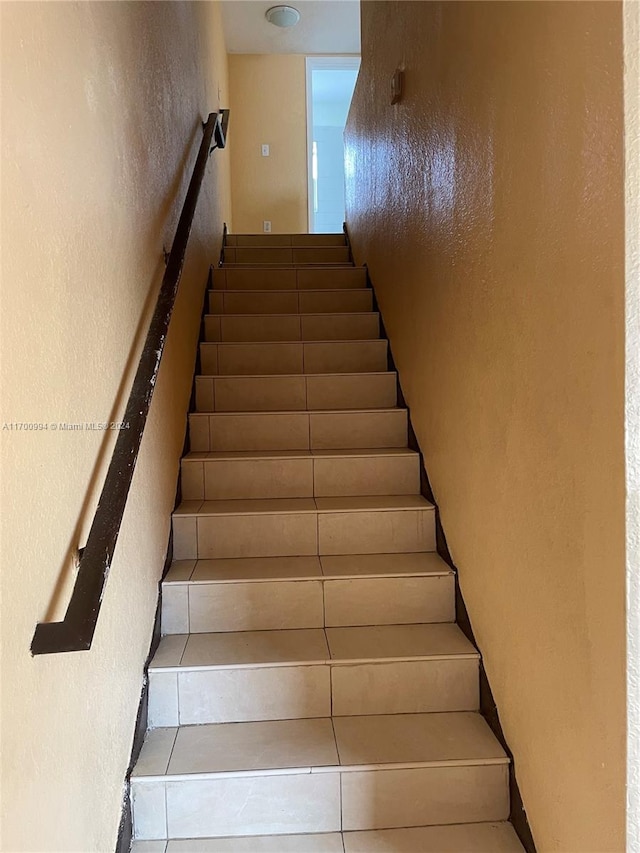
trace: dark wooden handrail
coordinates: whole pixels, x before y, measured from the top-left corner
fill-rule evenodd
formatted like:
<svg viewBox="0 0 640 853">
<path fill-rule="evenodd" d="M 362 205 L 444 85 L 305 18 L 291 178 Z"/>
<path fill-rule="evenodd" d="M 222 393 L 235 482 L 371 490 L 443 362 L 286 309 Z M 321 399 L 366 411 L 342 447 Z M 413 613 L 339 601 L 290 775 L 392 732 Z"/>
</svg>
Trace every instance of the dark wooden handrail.
<svg viewBox="0 0 640 853">
<path fill-rule="evenodd" d="M 216 148 L 225 147 L 229 110 L 223 110 L 218 113 L 211 113 L 203 126 L 204 134 L 177 228 L 156 304 L 122 421 L 129 426 L 119 432 L 86 544 L 82 550 L 73 592 L 63 621 L 37 624 L 30 650 L 34 655 L 86 650 L 90 649 L 101 605 L 104 589 L 113 557 L 162 356 L 184 262 L 186 250 L 199 194 L 209 155 Z"/>
</svg>

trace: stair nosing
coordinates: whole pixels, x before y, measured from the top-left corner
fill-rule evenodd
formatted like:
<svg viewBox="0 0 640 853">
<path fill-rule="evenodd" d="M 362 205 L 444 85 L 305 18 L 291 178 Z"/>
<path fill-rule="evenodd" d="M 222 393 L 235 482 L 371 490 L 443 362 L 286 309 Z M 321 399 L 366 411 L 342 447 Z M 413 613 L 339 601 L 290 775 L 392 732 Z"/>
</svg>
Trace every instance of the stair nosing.
<svg viewBox="0 0 640 853">
<path fill-rule="evenodd" d="M 397 376 L 397 370 L 388 371 L 365 371 L 330 373 L 320 373 L 310 374 L 300 373 L 278 374 L 206 374 L 202 373 L 196 374 L 195 379 L 203 378 L 208 379 L 258 379 L 287 378 L 328 377 L 373 376 Z M 203 343 L 218 343 L 216 342 L 200 342 Z M 301 343 L 299 340 L 292 343 Z M 262 343 L 270 343 L 268 342 L 259 342 Z"/>
<path fill-rule="evenodd" d="M 263 294 L 285 294 L 294 293 L 315 294 L 320 293 L 324 294 L 331 293 L 336 293 L 341 294 L 359 292 L 373 293 L 370 287 L 351 287 L 349 288 L 305 288 L 301 289 L 297 288 L 208 288 L 207 294 L 254 294 L 258 293 Z M 269 270 L 273 267 L 267 267 Z"/>
<path fill-rule="evenodd" d="M 362 579 L 367 580 L 405 578 L 434 578 L 455 576 L 455 571 L 449 570 L 427 572 L 361 573 L 357 574 L 299 575 L 293 576 L 249 578 L 226 578 L 206 580 L 191 579 L 169 580 L 164 580 L 162 585 L 192 585 L 197 586 L 219 584 L 270 583 L 319 581 L 352 580 Z M 435 551 L 423 553 L 437 553 Z"/>
<path fill-rule="evenodd" d="M 341 265 L 347 269 L 352 269 L 364 271 L 367 268 L 363 265 L 358 265 L 350 262 L 346 262 Z M 297 266 L 296 264 L 291 264 L 282 262 L 279 264 L 274 264 L 275 267 L 281 267 L 286 269 Z M 331 263 L 322 262 L 317 264 L 318 268 L 326 267 L 332 269 L 335 265 Z M 258 263 L 253 265 L 257 268 L 266 268 L 270 269 L 273 265 L 266 263 Z M 228 246 L 227 248 L 233 249 L 238 248 L 265 248 L 263 247 L 246 247 Z M 214 267 L 214 271 L 225 269 L 224 265 L 219 265 Z M 275 248 L 307 248 L 305 247 L 272 247 Z M 341 246 L 335 247 L 328 246 L 323 248 L 342 248 Z"/>
<path fill-rule="evenodd" d="M 345 311 L 341 310 L 302 312 L 258 312 L 253 314 L 244 312 L 237 313 L 217 312 L 207 312 L 204 316 L 205 319 L 210 318 L 244 318 L 249 317 L 254 318 L 258 317 L 262 318 L 267 317 L 273 318 L 308 317 L 324 317 L 328 315 L 333 316 L 373 316 L 380 315 L 380 310 L 368 309 L 366 310 L 353 310 Z M 250 293 L 253 291 L 236 291 L 235 292 Z M 349 292 L 342 289 L 339 293 Z M 259 291 L 262 292 L 276 292 L 274 291 Z M 228 293 L 233 291 L 222 291 Z"/>
<path fill-rule="evenodd" d="M 421 497 L 424 501 L 416 505 L 404 504 L 393 506 L 362 506 L 319 508 L 316 504 L 315 508 L 288 508 L 250 509 L 206 510 L 201 508 L 197 510 L 180 511 L 182 504 L 175 509 L 172 515 L 179 517 L 242 516 L 267 515 L 349 513 L 364 512 L 403 512 L 410 511 L 431 512 L 435 511 L 435 506 L 420 494 L 410 495 L 338 496 L 332 496 L 336 499 L 356 499 L 360 497 L 392 498 L 407 497 Z M 182 503 L 197 503 L 201 504 L 219 502 L 229 503 L 245 501 L 271 502 L 297 500 L 304 501 L 329 500 L 333 499 L 318 496 L 305 498 L 266 498 L 187 500 Z"/>
<path fill-rule="evenodd" d="M 320 765 L 306 765 L 299 767 L 293 767 L 224 771 L 208 771 L 185 773 L 172 773 L 149 775 L 131 775 L 131 782 L 164 782 L 197 781 L 212 779 L 304 775 L 310 775 L 326 773 L 375 772 L 399 770 L 483 766 L 510 765 L 510 759 L 507 755 L 498 757 L 431 760 L 412 762 L 390 762 L 374 764 Z"/>
<path fill-rule="evenodd" d="M 180 458 L 183 463 L 199 463 L 207 461 L 243 461 L 294 460 L 301 459 L 306 461 L 310 459 L 344 459 L 351 458 L 364 459 L 372 457 L 379 458 L 413 457 L 419 456 L 419 452 L 407 447 L 405 448 L 398 448 L 396 453 L 394 448 L 363 448 L 363 453 L 356 453 L 354 449 L 330 449 L 320 452 L 315 452 L 310 449 L 289 451 L 279 450 L 271 451 L 267 450 L 261 451 L 191 451 Z M 198 457 L 193 457 L 191 454 L 217 454 L 208 458 Z M 201 414 L 209 414 L 205 412 Z"/>
<path fill-rule="evenodd" d="M 262 345 L 285 344 L 288 346 L 295 344 L 369 344 L 373 341 L 388 344 L 389 342 L 387 338 L 337 338 L 326 341 L 222 341 L 200 341 L 200 346 L 231 347 L 240 347 Z M 257 317 L 269 317 L 273 315 L 269 314 L 241 314 L 236 316 Z M 290 314 L 289 317 L 298 317 L 298 314 Z M 266 374 L 272 376 L 275 374 Z"/>
<path fill-rule="evenodd" d="M 273 661 L 246 663 L 225 663 L 182 665 L 166 665 L 154 666 L 152 661 L 148 667 L 148 672 L 178 672 L 243 670 L 304 667 L 317 666 L 328 666 L 381 665 L 392 663 L 403 663 L 443 661 L 480 660 L 481 654 L 477 652 L 448 652 L 420 655 L 407 655 L 388 657 L 342 658 L 338 659 L 324 658 L 304 660 Z M 455 621 L 448 623 L 424 623 L 427 624 L 447 624 L 456 625 Z"/>
<path fill-rule="evenodd" d="M 407 412 L 406 407 L 393 407 L 352 409 L 332 409 L 312 410 L 304 409 L 284 410 L 230 411 L 196 412 L 190 412 L 188 417 L 197 416 L 224 416 L 267 415 L 316 414 L 350 414 L 359 413 L 366 414 L 386 412 Z M 196 451 L 199 452 L 208 452 L 206 451 Z"/>
<path fill-rule="evenodd" d="M 320 267 L 327 268 L 351 268 L 351 265 L 342 261 L 338 261 L 334 263 L 328 262 L 316 263 L 318 262 L 298 262 L 285 265 L 279 262 L 273 262 L 273 268 L 289 268 L 294 269 L 305 268 L 316 268 Z M 225 263 L 218 269 L 253 268 L 259 265 L 259 268 L 271 268 L 270 262 L 263 262 L 258 265 L 254 262 L 237 262 L 231 262 Z"/>
</svg>

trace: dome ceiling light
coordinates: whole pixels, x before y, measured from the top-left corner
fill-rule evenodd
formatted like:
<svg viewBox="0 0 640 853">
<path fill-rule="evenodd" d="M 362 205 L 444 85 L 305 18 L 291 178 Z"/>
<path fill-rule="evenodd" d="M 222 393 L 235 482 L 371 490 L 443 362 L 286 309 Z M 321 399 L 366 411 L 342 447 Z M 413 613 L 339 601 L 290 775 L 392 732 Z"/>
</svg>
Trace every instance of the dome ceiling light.
<svg viewBox="0 0 640 853">
<path fill-rule="evenodd" d="M 266 20 L 277 27 L 286 28 L 294 26 L 300 21 L 300 12 L 294 7 L 286 5 L 278 5 L 268 9 L 265 14 Z"/>
</svg>

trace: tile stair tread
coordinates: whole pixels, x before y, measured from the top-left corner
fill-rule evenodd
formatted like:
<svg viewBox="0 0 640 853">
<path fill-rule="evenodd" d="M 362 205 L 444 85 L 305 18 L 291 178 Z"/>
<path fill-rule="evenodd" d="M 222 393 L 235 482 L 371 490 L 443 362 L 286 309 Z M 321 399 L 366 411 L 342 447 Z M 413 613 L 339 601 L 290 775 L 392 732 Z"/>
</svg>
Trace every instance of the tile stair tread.
<svg viewBox="0 0 640 853">
<path fill-rule="evenodd" d="M 217 374 L 210 374 L 212 377 L 226 380 L 233 379 L 269 379 L 276 378 L 280 379 L 305 377 L 309 374 L 293 373 L 295 374 L 226 374 L 222 376 Z M 354 376 L 357 377 L 364 377 L 396 375 L 396 371 L 356 371 L 335 373 L 321 373 L 313 374 L 314 378 L 325 377 L 338 378 Z M 302 343 L 299 341 L 293 341 L 292 343 Z M 208 342 L 216 344 L 220 342 Z M 236 342 L 241 345 L 244 342 Z M 270 342 L 261 342 L 264 343 L 272 343 Z"/>
<path fill-rule="evenodd" d="M 421 495 L 387 495 L 379 496 L 296 498 L 213 500 L 188 500 L 181 503 L 174 512 L 174 516 L 233 515 L 297 513 L 322 513 L 384 511 L 431 510 L 435 507 Z"/>
<path fill-rule="evenodd" d="M 216 313 L 208 312 L 204 318 L 242 318 L 265 318 L 263 317 L 275 318 L 308 317 L 319 317 L 335 316 L 339 317 L 380 315 L 378 311 L 370 310 L 364 311 L 336 311 L 292 313 L 281 313 L 283 312 L 250 314 L 248 313 Z M 225 291 L 225 293 L 235 292 L 250 293 L 253 291 Z M 343 293 L 351 291 L 341 290 L 336 292 Z M 278 293 L 283 291 L 268 291 Z M 325 293 L 328 291 L 321 291 Z"/>
<path fill-rule="evenodd" d="M 212 293 L 235 294 L 245 296 L 249 296 L 256 293 L 263 294 L 284 294 L 291 295 L 293 288 L 282 288 L 280 289 L 255 287 L 250 289 L 214 288 L 208 288 L 208 294 Z M 294 292 L 305 295 L 312 294 L 320 294 L 324 295 L 333 293 L 342 295 L 346 293 L 356 293 L 360 294 L 364 290 L 370 292 L 368 288 L 354 287 L 352 288 L 306 288 L 302 290 L 295 290 Z M 275 267 L 269 266 L 268 269 L 272 270 Z M 334 265 L 329 269 L 335 269 Z M 274 312 L 274 314 L 278 314 L 282 312 Z M 245 315 L 248 316 L 256 316 L 254 315 Z"/>
<path fill-rule="evenodd" d="M 217 837 L 186 839 L 170 839 L 166 841 L 134 841 L 130 853 L 418 853 L 516 853 L 525 853 L 511 824 L 504 822 L 418 827 L 393 829 L 288 835 Z"/>
<path fill-rule="evenodd" d="M 306 377 L 310 374 L 293 373 L 295 374 L 227 374 L 223 375 L 215 374 L 196 374 L 196 376 L 208 376 L 212 378 L 225 380 L 243 379 L 281 379 Z M 312 374 L 313 378 L 330 378 L 357 377 L 396 376 L 396 371 L 363 371 L 332 373 L 322 373 Z M 212 343 L 217 345 L 218 342 L 200 342 L 203 343 Z M 299 341 L 294 341 L 288 343 L 302 343 Z M 261 342 L 264 343 L 272 343 L 270 342 Z M 241 344 L 244 342 L 236 342 Z M 338 411 L 346 411 L 342 409 Z"/>
<path fill-rule="evenodd" d="M 295 450 L 287 451 L 191 451 L 183 456 L 181 460 L 187 462 L 242 460 L 256 460 L 289 459 L 300 458 L 307 459 L 315 457 L 326 459 L 365 458 L 371 457 L 376 458 L 390 456 L 418 456 L 417 451 L 408 448 L 361 448 L 340 450 L 328 449 Z"/>
<path fill-rule="evenodd" d="M 259 237 L 269 239 L 272 237 L 276 238 L 281 237 L 293 237 L 313 235 L 318 236 L 344 237 L 344 230 L 338 230 L 336 231 L 312 232 L 305 231 L 295 232 L 273 232 L 267 235 L 263 232 L 242 232 L 226 231 L 227 237 Z"/>
<path fill-rule="evenodd" d="M 244 270 L 248 270 L 252 272 L 256 272 L 267 271 L 271 272 L 296 270 L 301 267 L 306 271 L 311 268 L 315 271 L 325 272 L 329 274 L 333 271 L 337 270 L 344 271 L 355 271 L 361 275 L 365 268 L 345 263 L 317 263 L 312 265 L 306 264 L 301 265 L 289 263 L 265 263 L 235 264 L 229 263 L 215 268 L 213 287 L 208 290 L 224 290 L 225 288 L 216 287 L 215 282 L 215 275 L 216 271 L 221 272 L 229 269 L 233 270 L 240 267 Z M 291 288 L 297 290 L 305 290 L 308 288 Z M 363 288 L 367 288 L 367 284 L 360 286 Z"/>
<path fill-rule="evenodd" d="M 288 264 L 283 264 L 279 262 L 275 262 L 271 264 L 264 262 L 257 264 L 254 262 L 226 262 L 218 268 L 221 269 L 236 269 L 240 268 L 244 269 L 277 267 L 280 268 L 290 268 L 294 269 L 305 268 L 314 268 L 323 267 L 328 269 L 335 268 L 351 268 L 351 265 L 343 261 L 333 263 L 329 262 L 324 262 L 320 263 L 309 261 L 300 261 L 300 262 Z M 242 248 L 259 248 L 257 247 L 239 247 Z M 295 247 L 298 248 L 306 248 L 304 247 Z"/>
<path fill-rule="evenodd" d="M 366 267 L 347 262 L 340 264 L 334 264 L 333 263 L 318 263 L 313 266 L 318 269 L 325 268 L 331 270 L 338 266 L 345 269 L 351 269 L 363 271 Z M 285 263 L 268 264 L 264 263 L 256 263 L 249 266 L 259 269 L 263 268 L 271 270 L 279 268 L 288 269 L 297 267 L 299 264 Z M 216 270 L 223 270 L 226 266 L 224 264 L 214 268 L 214 275 Z M 251 247 L 240 247 L 243 248 L 253 248 Z M 294 247 L 297 248 L 306 248 L 304 247 Z M 323 247 L 326 248 L 335 248 L 333 247 Z M 233 249 L 238 247 L 229 247 Z"/>
<path fill-rule="evenodd" d="M 247 416 L 258 416 L 307 415 L 317 416 L 342 414 L 346 415 L 361 414 L 378 414 L 388 412 L 406 411 L 406 407 L 394 406 L 393 407 L 346 409 L 297 410 L 280 410 L 235 411 L 193 412 L 189 413 L 189 417 L 196 416 L 211 417 L 234 416 L 232 417 Z M 305 374 L 308 376 L 316 376 L 316 374 Z M 227 379 L 226 375 L 218 378 Z"/>
<path fill-rule="evenodd" d="M 228 236 L 234 239 L 241 238 L 259 238 L 261 241 L 260 245 L 236 245 L 226 242 L 225 248 L 272 248 L 276 249 L 285 248 L 309 248 L 313 249 L 322 248 L 334 248 L 339 247 L 343 248 L 348 246 L 346 240 L 340 243 L 334 242 L 321 243 L 319 242 L 296 244 L 284 244 L 280 242 L 283 239 L 294 237 L 306 236 L 303 232 L 272 235 L 277 239 L 271 240 L 268 235 L 257 233 L 228 234 Z M 327 232 L 325 233 L 319 233 L 315 236 L 323 238 L 334 238 L 338 237 L 343 238 L 343 235 L 338 232 Z"/>
<path fill-rule="evenodd" d="M 385 554 L 332 556 L 236 558 L 207 559 L 174 561 L 162 584 L 185 583 L 192 584 L 229 582 L 236 583 L 286 580 L 339 579 L 415 576 L 420 577 L 450 576 L 454 573 L 436 552 L 418 552 Z"/>
<path fill-rule="evenodd" d="M 328 415 L 359 415 L 389 413 L 406 412 L 406 407 L 398 406 L 362 409 L 317 409 L 265 410 L 235 411 L 190 412 L 188 417 L 223 417 L 268 416 L 305 415 L 314 417 Z M 377 448 L 352 448 L 353 453 L 361 449 L 379 449 Z M 321 450 L 321 447 L 312 450 Z M 209 452 L 207 451 L 194 451 L 198 452 Z"/>
<path fill-rule="evenodd" d="M 365 769 L 378 770 L 416 767 L 509 764 L 509 759 L 481 715 L 476 712 L 440 712 L 436 713 L 402 714 L 284 720 L 242 723 L 218 723 L 155 729 L 149 733 L 132 774 L 133 779 L 165 781 L 170 778 L 262 775 L 323 772 L 346 772 Z"/>
<path fill-rule="evenodd" d="M 260 249 L 258 250 L 304 249 L 313 251 L 331 249 L 343 249 L 348 248 L 347 242 L 339 243 L 329 243 L 297 244 L 276 244 L 270 245 L 265 243 L 257 244 L 225 244 L 225 249 Z M 247 234 L 249 235 L 236 235 L 246 237 L 256 237 L 261 235 Z"/>
<path fill-rule="evenodd" d="M 314 346 L 317 344 L 369 344 L 373 341 L 381 341 L 388 343 L 387 338 L 347 338 L 333 339 L 326 341 L 200 341 L 200 346 L 211 347 L 229 347 L 282 346 L 289 347 L 293 344 L 298 344 L 306 346 Z M 299 373 L 279 373 L 278 376 L 299 376 Z M 394 372 L 387 370 L 376 370 L 375 373 L 389 373 Z M 351 370 L 350 373 L 360 374 L 364 371 Z M 261 317 L 271 317 L 271 314 L 262 314 Z M 323 376 L 331 376 L 336 374 L 324 373 Z M 290 314 L 289 317 L 297 317 L 297 314 Z M 253 317 L 253 314 L 246 314 L 247 317 Z M 267 373 L 266 376 L 273 376 L 273 373 Z M 338 376 L 342 376 L 345 374 L 339 373 Z M 239 374 L 243 376 L 246 374 Z"/>
<path fill-rule="evenodd" d="M 479 653 L 455 623 L 423 623 L 411 625 L 398 625 L 299 629 L 170 635 L 163 637 L 149 668 L 152 671 L 206 669 L 229 669 L 322 664 L 371 663 L 399 661 L 456 659 L 479 659 Z"/>
</svg>

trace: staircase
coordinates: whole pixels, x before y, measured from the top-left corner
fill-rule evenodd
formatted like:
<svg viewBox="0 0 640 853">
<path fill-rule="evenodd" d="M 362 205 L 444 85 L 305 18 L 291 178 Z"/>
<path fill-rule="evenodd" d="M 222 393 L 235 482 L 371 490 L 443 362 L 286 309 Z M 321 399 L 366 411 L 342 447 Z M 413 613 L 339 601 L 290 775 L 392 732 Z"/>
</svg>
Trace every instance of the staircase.
<svg viewBox="0 0 640 853">
<path fill-rule="evenodd" d="M 215 270 L 200 355 L 202 374 L 196 377 L 196 410 L 189 418 L 191 452 L 181 461 L 182 500 L 173 517 L 175 561 L 163 583 L 162 640 L 149 669 L 149 732 L 131 778 L 135 853 L 474 853 L 523 853 L 509 823 L 508 758 L 479 713 L 479 654 L 455 624 L 454 574 L 435 552 L 434 508 L 420 493 L 419 456 L 407 447 L 407 411 L 397 407 L 396 374 L 388 370 L 387 341 L 382 339 L 364 269 L 353 266 L 344 235 L 229 235 L 222 267 Z"/>
</svg>

